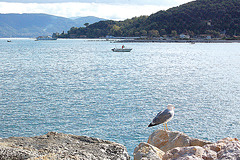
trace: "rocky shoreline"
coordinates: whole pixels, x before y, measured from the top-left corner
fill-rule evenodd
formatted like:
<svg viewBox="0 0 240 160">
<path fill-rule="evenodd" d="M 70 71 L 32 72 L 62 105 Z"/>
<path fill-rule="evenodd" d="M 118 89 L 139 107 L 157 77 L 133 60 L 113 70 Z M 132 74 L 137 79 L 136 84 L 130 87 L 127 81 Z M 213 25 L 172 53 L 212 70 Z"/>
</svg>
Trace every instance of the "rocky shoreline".
<svg viewBox="0 0 240 160">
<path fill-rule="evenodd" d="M 130 158 L 125 146 L 117 143 L 90 137 L 73 135 L 54 132 L 50 132 L 44 135 L 32 137 L 20 137 L 0 138 L 0 160 L 61 160 L 59 159 L 68 160 L 129 160 Z M 175 160 L 173 159 L 188 160 L 196 159 L 213 160 L 217 159 L 220 160 L 240 160 L 240 143 L 238 139 L 234 138 L 225 138 L 214 143 L 208 141 L 192 138 L 183 133 L 175 131 L 159 130 L 155 130 L 149 137 L 148 142 L 141 142 L 134 150 L 134 160 Z"/>
<path fill-rule="evenodd" d="M 144 159 L 154 160 L 202 160 L 200 159 L 207 160 L 240 160 L 240 141 L 236 138 L 225 138 L 216 142 L 215 143 L 199 139 L 192 138 L 183 133 L 175 131 L 175 132 L 171 131 L 161 130 L 157 130 L 150 135 L 147 143 L 141 143 L 135 148 L 134 153 L 134 160 L 146 160 Z"/>
<path fill-rule="evenodd" d="M 50 132 L 45 135 L 38 136 L 34 137 L 12 137 L 4 139 L 0 139 L 0 160 L 61 160 L 59 159 L 66 160 L 101 160 L 105 159 L 108 160 L 112 160 L 116 159 L 126 160 L 130 159 L 126 149 L 123 145 L 116 143 L 100 139 L 83 136 L 79 136 L 54 132 Z"/>
</svg>

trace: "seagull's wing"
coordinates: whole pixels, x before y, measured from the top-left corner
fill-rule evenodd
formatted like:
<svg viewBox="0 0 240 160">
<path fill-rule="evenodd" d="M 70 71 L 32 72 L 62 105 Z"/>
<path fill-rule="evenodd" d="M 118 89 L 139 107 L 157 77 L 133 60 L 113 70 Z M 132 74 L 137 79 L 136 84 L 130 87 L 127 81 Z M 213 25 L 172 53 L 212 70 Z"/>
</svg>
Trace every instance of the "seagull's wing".
<svg viewBox="0 0 240 160">
<path fill-rule="evenodd" d="M 158 113 L 157 115 L 149 125 L 148 127 L 154 126 L 160 124 L 164 123 L 169 119 L 172 117 L 172 116 L 169 110 L 167 109 L 165 109 L 165 110 Z"/>
</svg>

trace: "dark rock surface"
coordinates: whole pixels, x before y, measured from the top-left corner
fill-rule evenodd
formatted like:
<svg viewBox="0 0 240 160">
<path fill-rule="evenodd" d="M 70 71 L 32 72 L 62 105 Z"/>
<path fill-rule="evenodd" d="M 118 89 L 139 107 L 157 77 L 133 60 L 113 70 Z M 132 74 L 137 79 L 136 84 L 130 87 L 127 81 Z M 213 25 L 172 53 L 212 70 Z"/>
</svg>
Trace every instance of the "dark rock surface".
<svg viewBox="0 0 240 160">
<path fill-rule="evenodd" d="M 36 159 L 56 159 L 93 160 L 126 160 L 130 159 L 126 149 L 123 145 L 116 143 L 100 139 L 83 136 L 78 136 L 54 132 L 50 132 L 45 135 L 33 137 L 12 137 L 8 138 L 0 139 L 0 160 L 4 160 L 8 159 L 12 160 L 27 159 L 35 160 Z"/>
</svg>

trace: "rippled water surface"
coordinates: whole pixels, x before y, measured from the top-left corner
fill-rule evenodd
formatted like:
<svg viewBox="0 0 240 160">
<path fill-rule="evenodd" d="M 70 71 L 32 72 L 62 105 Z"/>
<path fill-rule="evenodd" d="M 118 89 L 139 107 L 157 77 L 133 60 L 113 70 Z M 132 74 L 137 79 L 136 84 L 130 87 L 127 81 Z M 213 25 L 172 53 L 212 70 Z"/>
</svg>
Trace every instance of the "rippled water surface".
<svg viewBox="0 0 240 160">
<path fill-rule="evenodd" d="M 155 43 L 130 43 L 124 45 L 134 49 L 129 53 L 115 53 L 110 50 L 123 44 L 111 43 L 106 41 L 78 40 L 36 41 L 32 39 L 12 39 L 12 43 L 7 43 L 7 39 L 0 39 L 0 97 L 0 137 L 21 136 L 34 136 L 44 134 L 50 131 L 62 132 L 67 134 L 84 135 L 117 142 L 126 146 L 130 155 L 140 142 L 146 142 L 150 134 L 157 129 L 162 129 L 163 125 L 147 128 L 153 117 L 170 103 L 175 105 L 175 116 L 168 124 L 170 130 L 185 132 L 192 137 L 215 141 L 228 136 L 240 138 L 240 43 L 221 44 Z"/>
</svg>

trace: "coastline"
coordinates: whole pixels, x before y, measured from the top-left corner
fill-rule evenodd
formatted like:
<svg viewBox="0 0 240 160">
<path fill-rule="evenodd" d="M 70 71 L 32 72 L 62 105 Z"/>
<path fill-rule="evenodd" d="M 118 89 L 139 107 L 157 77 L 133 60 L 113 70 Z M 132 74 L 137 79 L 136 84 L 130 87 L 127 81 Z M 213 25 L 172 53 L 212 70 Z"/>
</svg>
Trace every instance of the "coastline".
<svg viewBox="0 0 240 160">
<path fill-rule="evenodd" d="M 83 39 L 81 40 L 100 41 L 108 41 L 112 43 L 194 43 L 192 44 L 197 43 L 240 43 L 240 40 L 206 40 L 202 39 L 196 40 L 166 40 L 148 39 L 149 40 L 145 39 L 114 39 L 96 38 L 58 38 L 58 40 L 72 40 L 77 39 L 75 40 Z M 0 38 L 0 39 L 4 40 L 8 40 L 8 39 L 12 40 L 25 39 L 29 39 L 31 40 L 36 38 L 28 37 L 30 38 L 23 37 L 25 38 L 17 37 L 12 37 L 8 38 L 4 37 L 5 38 Z"/>
<path fill-rule="evenodd" d="M 126 40 L 115 41 L 115 43 L 194 43 L 192 44 L 197 43 L 240 43 L 240 40 L 128 40 L 130 39 Z"/>
<path fill-rule="evenodd" d="M 47 134 L 31 137 L 18 137 L 0 138 L 0 159 L 23 159 L 30 160 L 46 159 L 50 160 L 55 159 L 62 160 L 60 159 L 91 160 L 99 159 L 112 160 L 129 160 L 131 159 L 125 146 L 121 144 L 97 138 L 84 136 L 75 135 L 53 132 L 48 132 Z M 240 141 L 236 138 L 232 138 L 228 137 L 217 141 L 218 142 L 212 142 L 200 139 L 190 137 L 183 132 L 175 131 L 163 130 L 157 129 L 149 137 L 147 142 L 140 142 L 135 148 L 133 152 L 134 160 L 142 160 L 146 159 L 157 160 L 182 159 L 199 159 L 212 160 L 217 159 L 221 160 L 230 159 L 234 159 L 238 160 L 240 155 Z"/>
</svg>

